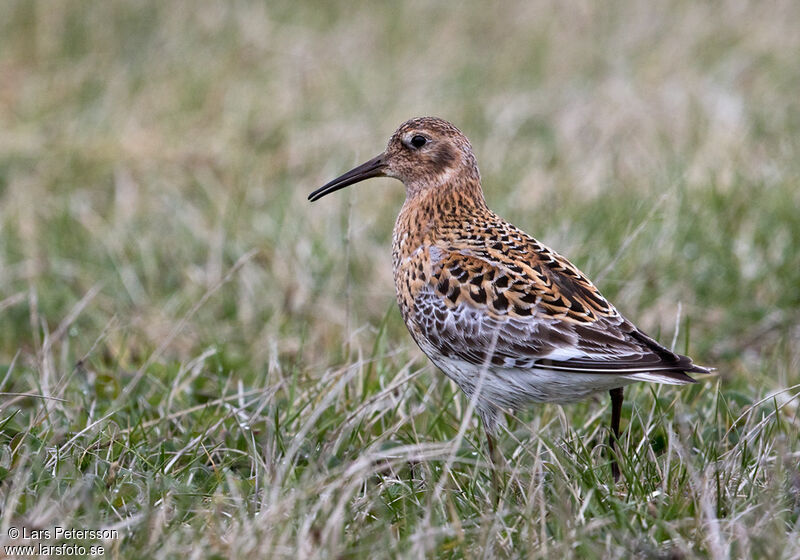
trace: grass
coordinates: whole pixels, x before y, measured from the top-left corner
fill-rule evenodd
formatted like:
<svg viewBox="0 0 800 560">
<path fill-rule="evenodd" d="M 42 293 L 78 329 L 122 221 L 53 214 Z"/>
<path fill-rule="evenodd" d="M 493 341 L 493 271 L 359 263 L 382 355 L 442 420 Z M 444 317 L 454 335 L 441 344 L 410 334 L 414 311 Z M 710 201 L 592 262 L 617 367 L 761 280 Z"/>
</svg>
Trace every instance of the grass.
<svg viewBox="0 0 800 560">
<path fill-rule="evenodd" d="M 685 3 L 516 3 L 490 13 L 483 3 L 319 4 L 312 2 L 42 2 L 19 0 L 0 4 L 0 440 L 1 540 L 10 545 L 9 528 L 114 528 L 119 538 L 96 542 L 113 558 L 408 557 L 797 558 L 800 554 L 800 219 L 800 45 L 798 4 Z M 389 254 L 391 227 L 403 196 L 400 184 L 378 179 L 310 205 L 307 192 L 378 152 L 400 121 L 427 113 L 449 118 L 473 140 L 491 207 L 564 254 L 597 280 L 606 296 L 645 330 L 719 371 L 691 388 L 632 386 L 626 392 L 621 483 L 612 484 L 604 448 L 609 411 L 606 396 L 566 407 L 536 406 L 517 415 L 500 443 L 508 463 L 499 509 L 494 510 L 482 432 L 461 393 L 416 350 L 395 308 Z"/>
</svg>

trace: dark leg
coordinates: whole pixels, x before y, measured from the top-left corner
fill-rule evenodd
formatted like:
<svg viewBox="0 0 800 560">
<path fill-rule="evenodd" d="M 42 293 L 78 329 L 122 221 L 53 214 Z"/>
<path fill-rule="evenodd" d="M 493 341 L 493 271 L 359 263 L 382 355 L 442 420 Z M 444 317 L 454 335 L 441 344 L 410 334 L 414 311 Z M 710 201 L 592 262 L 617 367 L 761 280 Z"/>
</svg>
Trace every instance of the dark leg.
<svg viewBox="0 0 800 560">
<path fill-rule="evenodd" d="M 500 458 L 497 451 L 492 435 L 486 430 L 487 444 L 489 453 L 492 463 L 492 484 L 494 496 L 493 498 L 495 509 L 498 507 L 500 494 L 500 485 L 498 475 L 499 462 Z"/>
<path fill-rule="evenodd" d="M 611 462 L 612 475 L 615 482 L 619 479 L 620 475 L 619 465 L 616 456 L 617 444 L 620 434 L 620 424 L 621 410 L 623 399 L 623 387 L 611 389 L 610 392 L 612 409 L 611 426 L 612 432 L 609 436 L 609 444 L 612 454 L 612 464 Z"/>
</svg>

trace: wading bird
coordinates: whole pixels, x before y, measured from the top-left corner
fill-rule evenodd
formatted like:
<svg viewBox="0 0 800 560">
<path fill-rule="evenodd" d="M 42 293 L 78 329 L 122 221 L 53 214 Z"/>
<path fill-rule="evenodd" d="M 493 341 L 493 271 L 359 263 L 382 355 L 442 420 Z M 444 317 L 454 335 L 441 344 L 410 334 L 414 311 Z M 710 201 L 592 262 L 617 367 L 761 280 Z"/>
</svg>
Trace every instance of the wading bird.
<svg viewBox="0 0 800 560">
<path fill-rule="evenodd" d="M 392 135 L 384 152 L 309 194 L 311 202 L 352 184 L 374 177 L 392 177 L 404 182 L 407 196 L 394 226 L 392 256 L 397 302 L 409 332 L 422 351 L 473 400 L 486 432 L 490 455 L 496 463 L 494 440 L 502 410 L 539 402 L 569 403 L 601 391 L 611 392 L 611 433 L 608 441 L 613 452 L 618 438 L 624 386 L 639 381 L 681 385 L 695 382 L 687 373 L 709 373 L 708 369 L 693 364 L 691 358 L 672 352 L 638 329 L 601 295 L 592 282 L 565 258 L 493 213 L 484 200 L 477 163 L 468 139 L 455 126 L 439 118 L 427 117 L 408 120 Z M 615 479 L 620 475 L 615 456 L 612 452 L 612 472 Z"/>
</svg>

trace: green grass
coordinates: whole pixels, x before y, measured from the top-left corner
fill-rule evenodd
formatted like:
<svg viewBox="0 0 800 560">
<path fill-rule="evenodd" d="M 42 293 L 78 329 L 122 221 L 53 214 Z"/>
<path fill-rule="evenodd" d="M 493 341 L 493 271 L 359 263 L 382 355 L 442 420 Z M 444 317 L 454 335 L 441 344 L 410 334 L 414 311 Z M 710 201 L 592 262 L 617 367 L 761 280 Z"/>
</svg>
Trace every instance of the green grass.
<svg viewBox="0 0 800 560">
<path fill-rule="evenodd" d="M 800 4 L 748 5 L 737 3 L 515 3 L 491 10 L 484 4 L 407 3 L 18 1 L 0 3 L 0 458 L 0 540 L 10 545 L 9 528 L 116 528 L 120 538 L 99 543 L 111 558 L 406 557 L 655 558 L 796 558 L 800 553 L 800 71 Z M 638 385 L 626 390 L 621 483 L 612 485 L 605 445 L 609 413 L 606 395 L 568 407 L 536 406 L 512 419 L 500 442 L 507 463 L 500 505 L 495 511 L 482 431 L 461 393 L 416 350 L 395 308 L 389 250 L 392 223 L 404 196 L 400 183 L 376 179 L 310 205 L 305 196 L 317 186 L 379 152 L 400 121 L 427 113 L 450 119 L 471 137 L 490 206 L 571 259 L 639 326 L 719 373 L 687 388 Z"/>
</svg>

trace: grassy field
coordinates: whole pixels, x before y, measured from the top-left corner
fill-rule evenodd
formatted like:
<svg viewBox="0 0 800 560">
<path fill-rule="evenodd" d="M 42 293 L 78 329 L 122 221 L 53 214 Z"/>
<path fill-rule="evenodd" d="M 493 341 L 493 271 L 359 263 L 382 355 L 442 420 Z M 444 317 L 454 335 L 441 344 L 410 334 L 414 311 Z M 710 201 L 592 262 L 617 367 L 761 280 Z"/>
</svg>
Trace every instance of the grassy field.
<svg viewBox="0 0 800 560">
<path fill-rule="evenodd" d="M 3 545 L 25 544 L 11 529 L 116 529 L 118 538 L 67 542 L 103 546 L 107 558 L 504 557 L 551 558 L 800 558 L 800 9 L 800 2 L 556 2 L 376 3 L 5 0 L 0 5 L 0 535 Z M 496 511 L 482 430 L 462 394 L 415 348 L 395 307 L 389 254 L 392 224 L 404 196 L 400 183 L 377 179 L 309 205 L 308 192 L 382 150 L 389 135 L 406 118 L 430 114 L 453 120 L 473 141 L 491 207 L 586 270 L 621 311 L 659 340 L 719 371 L 689 388 L 634 385 L 625 392 L 623 480 L 613 485 L 604 448 L 609 417 L 607 395 L 571 406 L 536 406 L 512 418 L 500 444 L 509 465 Z"/>
</svg>

